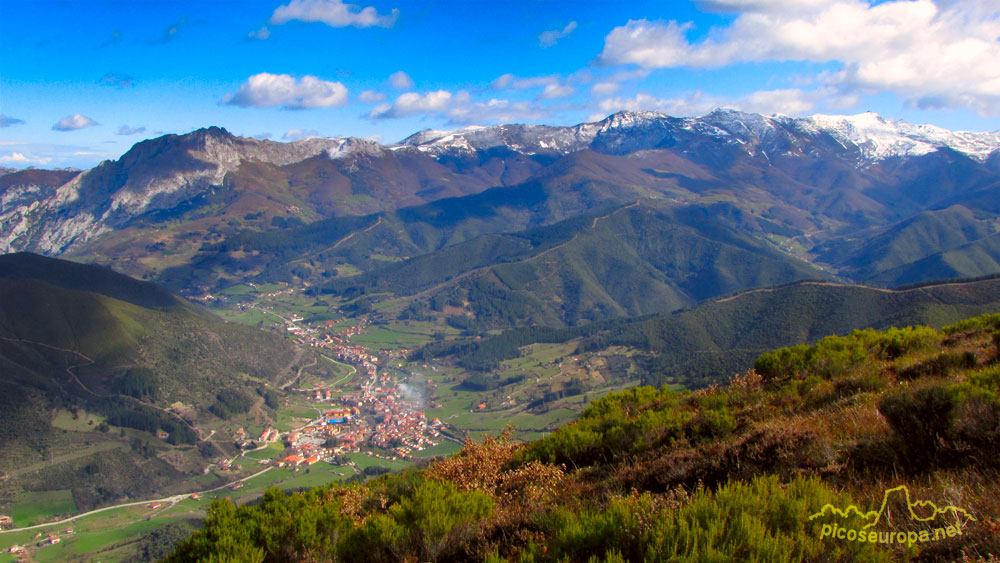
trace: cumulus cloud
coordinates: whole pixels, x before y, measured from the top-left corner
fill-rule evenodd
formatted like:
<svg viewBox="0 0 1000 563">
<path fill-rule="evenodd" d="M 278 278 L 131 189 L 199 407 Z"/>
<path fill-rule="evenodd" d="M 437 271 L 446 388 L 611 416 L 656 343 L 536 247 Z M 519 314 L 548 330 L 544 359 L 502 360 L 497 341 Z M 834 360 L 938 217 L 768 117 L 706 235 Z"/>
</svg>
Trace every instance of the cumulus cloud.
<svg viewBox="0 0 1000 563">
<path fill-rule="evenodd" d="M 454 93 L 443 90 L 433 92 L 401 94 L 392 104 L 387 103 L 377 106 L 368 114 L 368 118 L 374 120 L 405 117 L 420 115 L 445 119 L 448 124 L 457 125 L 479 124 L 496 122 L 505 123 L 541 119 L 551 114 L 550 108 L 533 101 L 524 101 L 514 102 L 502 99 L 476 100 L 465 90 Z"/>
<path fill-rule="evenodd" d="M 839 62 L 843 67 L 825 78 L 826 84 L 847 92 L 895 92 L 917 107 L 970 107 L 984 114 L 1000 114 L 1000 27 L 1000 8 L 989 2 L 956 2 L 939 5 L 930 0 L 893 0 L 873 5 L 861 0 L 843 0 L 795 2 L 788 0 L 713 0 L 705 4 L 714 9 L 739 13 L 730 25 L 711 30 L 706 37 L 696 42 L 688 41 L 689 23 L 634 20 L 609 32 L 598 61 L 605 64 L 633 64 L 646 69 L 679 67 L 716 68 L 735 63 L 769 61 Z"/>
<path fill-rule="evenodd" d="M 248 35 L 248 39 L 255 40 L 265 40 L 269 38 L 270 34 L 269 29 L 265 26 L 261 26 L 258 30 L 249 32 Z"/>
<path fill-rule="evenodd" d="M 125 74 L 110 72 L 112 73 L 107 73 L 98 80 L 99 85 L 113 87 L 121 89 L 133 87 L 135 82 L 134 78 Z"/>
<path fill-rule="evenodd" d="M 596 96 L 606 96 L 614 94 L 620 89 L 620 85 L 615 82 L 601 82 L 593 85 L 590 90 L 591 95 Z"/>
<path fill-rule="evenodd" d="M 144 126 L 135 127 L 131 127 L 127 125 L 123 125 L 117 130 L 116 134 L 124 136 L 133 135 L 143 133 L 147 130 Z"/>
<path fill-rule="evenodd" d="M 121 156 L 118 152 L 110 153 L 103 149 L 96 149 L 90 146 L 70 145 L 43 143 L 34 143 L 0 140 L 0 163 L 6 162 L 18 167 L 31 166 L 90 168 L 96 165 L 99 161 Z"/>
<path fill-rule="evenodd" d="M 317 130 L 292 129 L 287 131 L 283 134 L 282 139 L 290 141 L 295 141 L 320 136 Z"/>
<path fill-rule="evenodd" d="M 500 76 L 493 80 L 490 84 L 490 88 L 497 90 L 506 89 L 510 87 L 516 78 L 513 74 L 507 73 Z"/>
<path fill-rule="evenodd" d="M 814 113 L 819 109 L 841 109 L 855 105 L 860 100 L 850 95 L 845 95 L 832 88 L 820 88 L 809 90 L 792 88 L 788 89 L 760 90 L 738 98 L 713 96 L 697 91 L 685 96 L 661 98 L 641 93 L 631 97 L 615 97 L 602 100 L 597 104 L 602 116 L 622 110 L 640 110 L 657 111 L 673 116 L 693 116 L 702 115 L 716 108 L 725 107 L 767 115 L 778 114 L 798 116 Z"/>
<path fill-rule="evenodd" d="M 4 128 L 25 123 L 24 120 L 12 117 L 0 113 L 0 128 Z"/>
<path fill-rule="evenodd" d="M 520 78 L 512 74 L 507 73 L 493 80 L 490 84 L 490 88 L 496 90 L 500 90 L 512 88 L 517 90 L 558 85 L 561 81 L 558 75 L 551 75 L 535 77 Z"/>
<path fill-rule="evenodd" d="M 577 28 L 577 21 L 571 21 L 562 30 L 557 30 L 545 31 L 538 36 L 540 47 L 547 48 L 553 46 L 561 39 L 567 36 Z"/>
<path fill-rule="evenodd" d="M 382 93 L 372 90 L 368 90 L 361 93 L 359 97 L 359 101 L 366 103 L 376 103 L 384 101 L 386 99 L 386 95 Z"/>
<path fill-rule="evenodd" d="M 710 11 L 727 13 L 750 12 L 785 12 L 814 10 L 829 4 L 831 0 L 702 0 L 697 2 L 701 8 Z"/>
<path fill-rule="evenodd" d="M 337 28 L 351 26 L 362 28 L 371 26 L 390 28 L 394 26 L 399 13 L 399 9 L 393 9 L 390 14 L 385 15 L 379 14 L 375 8 L 370 6 L 362 8 L 356 5 L 343 3 L 342 0 L 292 0 L 289 4 L 278 7 L 271 16 L 270 23 L 279 25 L 295 20 L 307 22 L 321 22 L 329 26 Z"/>
<path fill-rule="evenodd" d="M 513 102 L 508 100 L 494 98 L 484 101 L 477 101 L 467 100 L 454 104 L 447 112 L 445 116 L 450 124 L 463 125 L 489 123 L 506 123 L 519 122 L 543 119 L 551 115 L 551 109 L 534 102 L 526 101 Z"/>
<path fill-rule="evenodd" d="M 567 85 L 555 83 L 546 85 L 542 92 L 538 96 L 538 100 L 548 100 L 564 98 L 568 97 L 575 93 L 575 89 Z"/>
<path fill-rule="evenodd" d="M 12 164 L 26 164 L 32 161 L 23 154 L 15 151 L 8 155 L 0 156 L 0 162 Z"/>
<path fill-rule="evenodd" d="M 343 106 L 348 100 L 348 90 L 344 85 L 338 82 L 325 81 L 313 76 L 305 76 L 298 78 L 285 74 L 260 73 L 250 77 L 237 91 L 227 95 L 221 100 L 222 104 L 244 107 L 282 107 L 286 109 L 300 109 Z"/>
<path fill-rule="evenodd" d="M 389 76 L 389 82 L 392 87 L 398 90 L 406 90 L 414 88 L 414 81 L 403 71 L 397 71 Z"/>
<path fill-rule="evenodd" d="M 602 100 L 598 105 L 601 117 L 623 110 L 639 111 L 637 110 L 658 111 L 673 116 L 689 116 L 700 115 L 726 104 L 724 100 L 706 95 L 699 91 L 684 97 L 661 98 L 641 93 L 631 97 L 618 97 Z"/>
<path fill-rule="evenodd" d="M 77 130 L 92 126 L 99 125 L 94 120 L 81 114 L 78 113 L 73 115 L 64 117 L 54 124 L 51 129 L 55 131 L 70 131 Z"/>
<path fill-rule="evenodd" d="M 404 117 L 422 113 L 439 113 L 445 111 L 451 102 L 452 98 L 452 93 L 444 90 L 440 90 L 423 94 L 412 92 L 402 94 L 391 104 L 382 104 L 374 108 L 369 114 L 369 119 L 379 119 Z"/>
</svg>

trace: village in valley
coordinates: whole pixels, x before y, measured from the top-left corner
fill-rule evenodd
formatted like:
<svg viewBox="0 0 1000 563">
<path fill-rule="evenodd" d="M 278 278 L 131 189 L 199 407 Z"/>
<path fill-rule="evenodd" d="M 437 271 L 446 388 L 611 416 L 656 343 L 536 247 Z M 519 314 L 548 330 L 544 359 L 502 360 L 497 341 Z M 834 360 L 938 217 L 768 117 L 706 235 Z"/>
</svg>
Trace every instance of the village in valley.
<svg viewBox="0 0 1000 563">
<path fill-rule="evenodd" d="M 315 349 L 322 357 L 348 367 L 352 373 L 337 381 L 315 381 L 311 387 L 290 387 L 285 390 L 311 404 L 317 415 L 306 425 L 283 432 L 269 425 L 256 436 L 240 427 L 232 437 L 245 453 L 284 444 L 284 450 L 272 459 L 260 459 L 257 463 L 295 471 L 322 462 L 338 465 L 355 465 L 346 454 L 362 453 L 374 458 L 391 461 L 412 459 L 428 448 L 436 446 L 447 440 L 461 444 L 461 432 L 449 428 L 437 418 L 428 419 L 423 409 L 436 385 L 428 378 L 425 387 L 417 388 L 409 382 L 413 375 L 401 369 L 409 350 L 378 350 L 352 343 L 352 338 L 363 334 L 370 325 L 370 316 L 362 316 L 347 324 L 330 319 L 306 322 L 302 315 L 296 312 L 278 311 L 260 301 L 237 306 L 240 311 L 256 311 L 282 322 L 274 329 L 283 331 L 301 345 Z M 294 297 L 295 289 L 282 284 L 278 288 L 260 293 L 259 297 L 271 300 Z M 238 459 L 220 461 L 219 469 L 240 469 Z M 379 369 L 391 365 L 395 369 Z"/>
<path fill-rule="evenodd" d="M 285 455 L 273 461 L 261 460 L 261 464 L 274 463 L 280 468 L 295 469 L 322 461 L 338 465 L 344 454 L 364 452 L 373 457 L 392 460 L 411 459 L 414 455 L 447 439 L 442 433 L 445 425 L 436 418 L 428 421 L 424 412 L 418 410 L 419 403 L 406 395 L 406 384 L 387 376 L 379 376 L 373 363 L 364 362 L 368 376 L 358 390 L 341 394 L 335 399 L 332 389 L 315 389 L 310 398 L 321 411 L 321 415 L 304 427 L 281 434 L 278 430 L 269 426 L 253 441 L 243 432 L 237 431 L 237 438 L 242 440 L 241 445 L 252 448 L 259 448 L 280 440 L 286 445 Z"/>
</svg>

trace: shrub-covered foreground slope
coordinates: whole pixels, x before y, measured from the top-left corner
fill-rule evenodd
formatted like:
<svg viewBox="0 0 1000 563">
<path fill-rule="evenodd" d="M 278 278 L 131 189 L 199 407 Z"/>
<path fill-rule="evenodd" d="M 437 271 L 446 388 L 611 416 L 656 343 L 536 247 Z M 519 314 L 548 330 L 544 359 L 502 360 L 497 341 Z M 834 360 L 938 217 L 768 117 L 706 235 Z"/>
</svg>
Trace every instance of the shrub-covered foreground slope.
<svg viewBox="0 0 1000 563">
<path fill-rule="evenodd" d="M 216 501 L 203 528 L 180 546 L 168 561 L 752 561 L 993 560 L 1000 551 L 1000 489 L 996 485 L 1000 437 L 1000 314 L 971 319 L 938 331 L 923 327 L 862 331 L 760 355 L 754 368 L 726 385 L 688 393 L 644 387 L 605 397 L 590 405 L 579 420 L 538 441 L 520 445 L 502 438 L 467 444 L 460 453 L 419 470 L 382 477 L 363 485 L 333 485 L 287 496 L 275 490 L 251 507 Z"/>
</svg>

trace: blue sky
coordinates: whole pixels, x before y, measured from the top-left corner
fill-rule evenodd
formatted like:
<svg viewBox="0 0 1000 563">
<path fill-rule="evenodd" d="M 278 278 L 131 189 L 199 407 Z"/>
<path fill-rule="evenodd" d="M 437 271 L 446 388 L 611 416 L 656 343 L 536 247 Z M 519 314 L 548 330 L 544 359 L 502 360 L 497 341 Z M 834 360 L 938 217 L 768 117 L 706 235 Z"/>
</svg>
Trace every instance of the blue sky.
<svg viewBox="0 0 1000 563">
<path fill-rule="evenodd" d="M 545 1 L 523 2 L 373 0 L 353 5 L 334 0 L 227 1 L 1 1 L 0 35 L 0 167 L 87 167 L 120 155 L 141 139 L 218 124 L 239 135 L 290 141 L 311 135 L 373 137 L 391 143 L 422 129 L 516 122 L 568 125 L 597 119 L 621 109 L 648 109 L 679 116 L 701 115 L 719 106 L 790 115 L 875 111 L 888 118 L 968 130 L 1000 130 L 1000 9 L 995 1 L 728 0 L 633 2 Z"/>
</svg>

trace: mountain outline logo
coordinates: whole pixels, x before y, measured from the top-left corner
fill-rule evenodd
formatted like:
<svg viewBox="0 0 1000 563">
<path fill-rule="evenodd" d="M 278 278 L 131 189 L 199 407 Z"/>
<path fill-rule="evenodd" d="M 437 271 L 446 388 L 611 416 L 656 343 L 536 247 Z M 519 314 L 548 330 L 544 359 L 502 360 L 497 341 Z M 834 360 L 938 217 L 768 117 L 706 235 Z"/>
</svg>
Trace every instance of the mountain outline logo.
<svg viewBox="0 0 1000 563">
<path fill-rule="evenodd" d="M 883 498 L 878 510 L 864 511 L 857 505 L 850 504 L 844 510 L 829 503 L 823 506 L 820 511 L 809 516 L 810 521 L 829 515 L 839 516 L 843 520 L 855 515 L 867 523 L 859 529 L 843 527 L 836 523 L 824 523 L 819 536 L 851 541 L 890 544 L 895 543 L 912 545 L 918 542 L 924 542 L 962 535 L 962 530 L 970 523 L 978 519 L 960 506 L 948 505 L 941 507 L 929 500 L 912 500 L 907 485 L 901 485 L 884 491 Z M 917 531 L 875 531 L 870 529 L 881 521 L 887 510 L 891 496 L 899 493 L 903 495 L 909 517 L 913 521 L 926 523 L 936 520 L 939 515 L 953 514 L 956 523 L 945 526 Z M 930 509 L 930 515 L 920 516 L 915 510 L 924 511 Z"/>
</svg>

